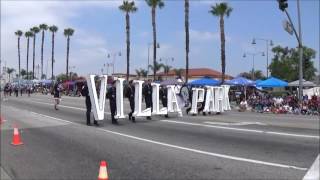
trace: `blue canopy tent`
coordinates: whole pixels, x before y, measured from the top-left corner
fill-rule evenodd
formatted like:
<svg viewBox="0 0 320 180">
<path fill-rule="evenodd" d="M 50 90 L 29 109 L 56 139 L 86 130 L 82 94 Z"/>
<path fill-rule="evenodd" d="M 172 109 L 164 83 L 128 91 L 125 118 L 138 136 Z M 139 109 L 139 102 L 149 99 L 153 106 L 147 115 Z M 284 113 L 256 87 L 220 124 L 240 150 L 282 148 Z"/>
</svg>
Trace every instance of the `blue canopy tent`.
<svg viewBox="0 0 320 180">
<path fill-rule="evenodd" d="M 272 77 L 268 78 L 268 79 L 257 84 L 258 87 L 284 87 L 288 86 L 288 82 L 284 81 L 274 77 Z"/>
<path fill-rule="evenodd" d="M 255 83 L 256 85 L 264 80 L 260 79 L 259 79 L 255 81 Z"/>
<path fill-rule="evenodd" d="M 245 98 L 246 100 L 246 90 L 247 88 L 245 87 L 250 86 L 254 86 L 255 82 L 254 84 L 254 81 L 247 79 L 243 77 L 239 76 L 240 77 L 237 77 L 231 80 L 227 81 L 226 82 L 225 84 L 236 86 L 244 86 L 244 89 L 245 93 L 244 91 Z"/>
<path fill-rule="evenodd" d="M 195 80 L 189 83 L 189 85 L 194 86 L 202 86 L 206 85 L 213 86 L 219 85 L 221 82 L 218 80 L 210 78 L 204 77 L 206 78 L 200 78 L 202 79 Z"/>
<path fill-rule="evenodd" d="M 224 84 L 239 86 L 250 86 L 254 85 L 254 81 L 247 79 L 243 77 L 237 77 L 231 80 L 225 82 L 227 83 Z"/>
</svg>

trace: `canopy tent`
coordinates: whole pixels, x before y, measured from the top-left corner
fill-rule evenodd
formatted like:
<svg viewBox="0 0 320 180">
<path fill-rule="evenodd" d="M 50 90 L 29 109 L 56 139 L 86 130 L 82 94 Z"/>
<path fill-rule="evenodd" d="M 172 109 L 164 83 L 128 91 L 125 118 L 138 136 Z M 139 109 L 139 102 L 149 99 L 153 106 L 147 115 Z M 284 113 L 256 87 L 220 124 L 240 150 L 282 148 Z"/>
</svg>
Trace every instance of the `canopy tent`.
<svg viewBox="0 0 320 180">
<path fill-rule="evenodd" d="M 166 80 L 163 81 L 159 83 L 162 85 L 183 85 L 183 83 L 181 79 L 170 79 Z"/>
<path fill-rule="evenodd" d="M 303 81 L 303 87 L 314 87 L 317 85 L 313 83 L 314 82 L 306 81 L 304 78 Z M 293 87 L 298 87 L 299 85 L 299 80 L 298 80 L 288 83 L 288 86 Z"/>
<path fill-rule="evenodd" d="M 256 85 L 264 80 L 260 79 L 257 79 L 259 80 L 254 81 Z"/>
<path fill-rule="evenodd" d="M 225 82 L 227 83 L 224 84 L 239 86 L 250 86 L 254 85 L 254 81 L 247 79 L 243 77 L 239 77 L 241 76 L 237 77 L 231 80 Z"/>
<path fill-rule="evenodd" d="M 207 85 L 214 86 L 219 85 L 221 82 L 218 80 L 210 78 L 204 77 L 206 78 L 200 78 L 202 79 L 195 80 L 189 83 L 189 85 L 196 86 L 203 86 Z"/>
<path fill-rule="evenodd" d="M 256 85 L 259 87 L 284 87 L 288 86 L 288 83 L 287 82 L 274 77 L 272 77 L 268 78 L 268 79 L 261 82 Z"/>
</svg>

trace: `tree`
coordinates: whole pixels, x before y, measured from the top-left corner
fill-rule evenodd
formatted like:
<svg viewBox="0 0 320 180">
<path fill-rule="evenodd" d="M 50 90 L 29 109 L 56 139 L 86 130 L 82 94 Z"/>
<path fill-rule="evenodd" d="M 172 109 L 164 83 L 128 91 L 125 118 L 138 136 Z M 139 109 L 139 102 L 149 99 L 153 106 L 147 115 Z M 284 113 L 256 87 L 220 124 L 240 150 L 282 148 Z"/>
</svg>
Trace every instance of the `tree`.
<svg viewBox="0 0 320 180">
<path fill-rule="evenodd" d="M 163 0 L 146 0 L 147 5 L 150 7 L 151 7 L 152 20 L 153 34 L 153 66 L 156 67 L 156 51 L 157 46 L 156 33 L 156 9 L 157 7 L 161 9 L 163 6 L 164 8 L 164 4 Z M 156 73 L 156 69 L 155 68 L 153 72 L 154 76 L 154 81 L 155 79 Z"/>
<path fill-rule="evenodd" d="M 137 7 L 135 5 L 134 1 L 130 2 L 128 2 L 127 0 L 122 2 L 124 3 L 120 6 L 119 5 L 119 9 L 125 13 L 126 23 L 126 36 L 127 54 L 127 63 L 126 78 L 127 82 L 129 80 L 130 68 L 129 69 L 130 59 L 130 17 L 129 13 L 133 13 L 137 11 Z"/>
<path fill-rule="evenodd" d="M 153 71 L 157 73 L 164 65 L 164 64 L 156 62 L 155 61 L 154 65 L 149 65 L 149 68 Z"/>
<path fill-rule="evenodd" d="M 51 60 L 52 65 L 51 67 L 52 69 L 51 74 L 52 72 L 51 77 L 52 81 L 54 78 L 54 72 L 53 74 L 54 66 L 54 60 L 55 62 L 54 57 L 54 40 L 55 34 L 58 30 L 58 27 L 54 25 L 53 25 L 49 27 L 49 30 L 52 34 L 52 56 L 51 58 L 52 62 Z"/>
<path fill-rule="evenodd" d="M 186 43 L 185 41 L 186 45 L 186 69 L 185 78 L 185 82 L 188 83 L 189 67 L 189 0 L 185 0 L 185 27 Z M 181 77 L 181 73 L 179 77 L 180 79 Z"/>
<path fill-rule="evenodd" d="M 288 81 L 294 81 L 298 79 L 299 79 L 299 49 L 297 48 L 293 48 L 289 49 L 288 47 L 275 46 L 272 50 L 274 54 L 274 56 L 270 65 L 269 66 L 270 72 L 271 70 L 271 75 Z M 316 51 L 310 48 L 304 46 L 303 49 L 303 75 L 304 79 L 308 80 L 312 80 L 312 79 L 315 75 L 316 70 L 314 66 L 313 61 L 315 59 L 316 55 Z"/>
<path fill-rule="evenodd" d="M 71 37 L 74 33 L 74 30 L 71 28 L 66 28 L 68 29 L 64 29 L 64 34 L 66 38 L 67 36 L 67 47 L 66 62 L 66 75 L 68 78 L 69 73 L 68 75 L 69 63 L 69 55 L 70 39 L 70 35 Z"/>
<path fill-rule="evenodd" d="M 42 74 L 41 79 L 46 79 L 46 77 L 47 79 L 46 74 Z"/>
<path fill-rule="evenodd" d="M 62 81 L 63 82 L 67 80 L 68 78 L 68 76 L 66 74 L 62 73 L 58 75 L 57 74 L 56 78 L 58 81 Z"/>
<path fill-rule="evenodd" d="M 209 11 L 212 15 L 220 18 L 220 30 L 221 48 L 221 62 L 222 72 L 221 83 L 224 83 L 225 75 L 226 60 L 225 51 L 225 41 L 224 22 L 224 16 L 229 17 L 233 9 L 230 7 L 229 7 L 227 3 L 223 2 L 221 3 L 216 3 L 216 5 L 215 6 L 211 6 L 211 10 Z"/>
<path fill-rule="evenodd" d="M 44 43 L 45 31 L 49 30 L 48 29 L 48 25 L 46 24 L 40 24 L 39 27 L 42 32 L 42 36 L 41 47 L 41 73 L 43 76 L 43 55 Z M 41 79 L 43 79 L 42 76 Z"/>
<path fill-rule="evenodd" d="M 14 68 L 13 68 L 7 68 L 7 72 L 9 76 L 9 81 L 10 83 L 11 75 L 15 70 Z"/>
<path fill-rule="evenodd" d="M 139 70 L 137 69 L 136 68 L 136 73 L 140 79 L 141 76 L 142 77 L 147 77 L 147 75 L 148 71 L 140 68 Z"/>
<path fill-rule="evenodd" d="M 15 33 L 15 34 L 18 38 L 18 72 L 19 70 L 18 75 L 20 79 L 20 71 L 21 67 L 20 64 L 21 66 L 20 51 L 20 39 L 23 34 L 24 33 L 20 30 L 17 30 Z"/>
<path fill-rule="evenodd" d="M 266 78 L 263 74 L 261 70 L 258 70 L 254 71 L 254 78 L 256 79 L 252 79 L 252 70 L 249 72 L 243 72 L 239 74 L 239 76 L 249 79 L 253 80 L 262 79 L 266 79 Z"/>
<path fill-rule="evenodd" d="M 36 27 L 31 28 L 30 31 L 33 32 L 33 59 L 32 78 L 33 80 L 35 77 L 34 73 L 35 67 L 35 46 L 36 38 L 36 34 L 39 33 L 40 29 L 39 28 L 35 26 Z"/>
<path fill-rule="evenodd" d="M 22 79 L 26 74 L 27 76 L 27 71 L 25 69 L 21 69 L 21 73 Z"/>
<path fill-rule="evenodd" d="M 181 69 L 173 69 L 173 71 L 174 71 L 176 76 L 180 79 L 181 79 L 183 71 L 183 69 L 179 68 Z"/>
<path fill-rule="evenodd" d="M 25 31 L 25 36 L 27 39 L 27 63 L 26 72 L 28 72 L 29 57 L 29 41 L 31 36 L 32 38 L 33 34 L 31 31 L 27 31 L 26 33 Z M 29 77 L 27 74 L 27 79 L 29 79 Z"/>
</svg>

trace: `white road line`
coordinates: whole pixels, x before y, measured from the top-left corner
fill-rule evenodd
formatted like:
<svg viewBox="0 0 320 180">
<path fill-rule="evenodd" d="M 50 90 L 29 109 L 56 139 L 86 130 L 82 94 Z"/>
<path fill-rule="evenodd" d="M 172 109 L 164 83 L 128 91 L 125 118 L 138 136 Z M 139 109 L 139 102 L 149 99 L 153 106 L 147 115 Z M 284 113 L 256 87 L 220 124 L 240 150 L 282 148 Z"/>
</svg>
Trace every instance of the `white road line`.
<svg viewBox="0 0 320 180">
<path fill-rule="evenodd" d="M 268 162 L 251 159 L 242 158 L 240 157 L 232 156 L 221 154 L 214 153 L 190 148 L 174 145 L 157 141 L 147 139 L 134 136 L 121 133 L 108 130 L 100 128 L 97 128 L 100 130 L 109 133 L 125 137 L 141 141 L 150 143 L 164 146 L 173 148 L 187 151 L 202 154 L 227 159 L 251 163 L 257 164 L 270 166 L 277 167 L 293 169 L 305 171 L 308 169 L 306 168 L 282 164 Z"/>
<path fill-rule="evenodd" d="M 86 109 L 84 108 L 80 108 L 71 106 L 59 105 L 58 106 L 58 107 L 62 107 L 72 109 L 84 111 L 86 111 Z M 45 103 L 46 102 L 32 101 L 32 100 L 30 101 L 36 103 L 41 104 L 53 106 L 55 104 Z M 105 112 L 105 114 L 112 114 L 109 112 Z"/>
<path fill-rule="evenodd" d="M 203 124 L 197 123 L 193 123 L 178 121 L 166 120 L 162 120 L 160 121 L 165 122 L 179 124 L 190 125 L 195 126 L 199 126 L 213 128 L 229 130 L 239 131 L 248 132 L 257 133 L 268 134 L 284 136 L 300 137 L 303 138 L 312 138 L 319 139 L 319 136 L 304 135 L 300 134 L 283 133 L 281 132 L 268 131 L 256 130 L 250 129 L 236 128 L 230 127 L 216 126 Z"/>
<path fill-rule="evenodd" d="M 174 145 L 157 141 L 151 140 L 130 135 L 117 132 L 99 128 L 96 129 L 109 133 L 137 140 L 150 143 L 164 146 L 187 151 L 206 155 L 227 159 L 257 164 L 270 166 L 277 167 L 306 171 L 308 169 L 306 168 L 282 164 L 267 162 L 258 160 L 250 159 L 227 155 L 214 153 L 190 148 Z M 70 124 L 77 124 L 70 121 L 57 118 L 39 113 L 31 112 L 31 113 L 45 117 L 57 120 L 58 121 L 66 122 Z"/>
<path fill-rule="evenodd" d="M 263 123 L 257 122 L 234 122 L 230 123 L 220 122 L 211 122 L 207 121 L 203 123 L 205 123 L 215 125 L 219 125 L 234 126 L 238 126 L 253 125 L 260 125 L 264 126 L 268 125 Z"/>
<path fill-rule="evenodd" d="M 42 114 L 34 112 L 30 112 L 33 114 L 44 117 L 53 119 L 59 121 L 64 122 L 70 124 L 74 123 L 70 121 L 69 121 L 54 117 Z"/>
<path fill-rule="evenodd" d="M 320 154 L 319 154 L 313 164 L 308 171 L 304 177 L 303 180 L 318 180 L 320 179 L 319 170 L 319 160 L 320 160 L 319 158 Z"/>
</svg>

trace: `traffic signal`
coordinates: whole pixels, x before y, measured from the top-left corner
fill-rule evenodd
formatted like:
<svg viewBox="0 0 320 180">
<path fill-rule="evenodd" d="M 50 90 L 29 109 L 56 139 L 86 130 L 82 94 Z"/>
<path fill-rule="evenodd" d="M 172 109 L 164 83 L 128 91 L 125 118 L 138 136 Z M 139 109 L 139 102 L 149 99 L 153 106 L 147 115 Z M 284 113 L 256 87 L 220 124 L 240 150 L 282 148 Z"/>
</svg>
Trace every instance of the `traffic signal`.
<svg viewBox="0 0 320 180">
<path fill-rule="evenodd" d="M 288 8 L 288 4 L 287 0 L 278 0 L 279 4 L 279 8 L 282 12 L 283 11 L 287 8 Z"/>
</svg>

